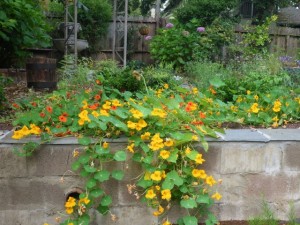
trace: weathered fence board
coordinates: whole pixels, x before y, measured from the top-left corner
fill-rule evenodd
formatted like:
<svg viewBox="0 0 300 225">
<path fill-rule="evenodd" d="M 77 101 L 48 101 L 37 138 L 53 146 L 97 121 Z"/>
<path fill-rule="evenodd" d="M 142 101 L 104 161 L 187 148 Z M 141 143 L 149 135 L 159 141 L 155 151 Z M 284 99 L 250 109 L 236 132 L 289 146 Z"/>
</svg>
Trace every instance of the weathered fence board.
<svg viewBox="0 0 300 225">
<path fill-rule="evenodd" d="M 277 52 L 281 54 L 282 55 L 288 55 L 294 57 L 299 53 L 300 49 L 300 28 L 283 27 L 279 26 L 271 26 L 269 30 L 269 34 L 270 34 L 272 41 L 271 39 L 270 48 L 271 52 Z M 240 33 L 241 35 L 248 32 L 242 26 L 238 25 L 235 29 L 235 33 Z"/>
</svg>

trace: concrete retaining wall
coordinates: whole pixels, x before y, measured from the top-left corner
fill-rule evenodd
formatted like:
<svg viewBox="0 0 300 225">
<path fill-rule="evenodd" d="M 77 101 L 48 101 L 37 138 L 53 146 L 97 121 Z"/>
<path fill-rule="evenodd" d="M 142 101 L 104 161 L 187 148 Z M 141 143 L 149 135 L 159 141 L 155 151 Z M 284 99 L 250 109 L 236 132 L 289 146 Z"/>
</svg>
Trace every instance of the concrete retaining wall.
<svg viewBox="0 0 300 225">
<path fill-rule="evenodd" d="M 290 202 L 295 203 L 296 217 L 300 218 L 300 130 L 279 130 L 228 130 L 225 135 L 221 134 L 219 139 L 209 139 L 209 152 L 203 154 L 206 161 L 206 169 L 218 179 L 222 179 L 223 183 L 218 190 L 224 197 L 215 205 L 213 209 L 219 220 L 246 220 L 260 212 L 260 204 L 264 198 L 269 203 L 279 219 L 286 220 Z M 50 144 L 44 145 L 31 157 L 23 158 L 16 156 L 12 151 L 13 147 L 21 145 L 22 141 L 15 141 L 10 138 L 11 134 L 7 134 L 0 142 L 0 225 L 40 225 L 46 222 L 50 224 L 56 224 L 55 219 L 58 211 L 64 211 L 64 203 L 66 199 L 66 194 L 74 188 L 83 187 L 84 181 L 70 171 L 70 166 L 73 160 L 72 153 L 74 149 L 80 147 L 75 139 L 69 138 L 57 140 Z M 125 170 L 126 174 L 125 179 L 119 182 L 115 181 L 110 181 L 106 183 L 104 188 L 114 197 L 113 206 L 111 211 L 120 219 L 113 223 L 109 216 L 104 217 L 96 212 L 92 213 L 93 224 L 108 225 L 112 224 L 121 225 L 136 225 L 157 224 L 157 218 L 153 217 L 150 209 L 128 194 L 126 186 L 132 178 L 137 176 L 140 172 L 136 164 L 130 161 L 122 163 L 113 163 L 108 166 Z M 126 139 L 119 139 L 112 142 L 110 146 L 115 149 L 123 148 L 126 144 Z M 175 210 L 172 214 L 176 215 L 179 212 Z"/>
</svg>

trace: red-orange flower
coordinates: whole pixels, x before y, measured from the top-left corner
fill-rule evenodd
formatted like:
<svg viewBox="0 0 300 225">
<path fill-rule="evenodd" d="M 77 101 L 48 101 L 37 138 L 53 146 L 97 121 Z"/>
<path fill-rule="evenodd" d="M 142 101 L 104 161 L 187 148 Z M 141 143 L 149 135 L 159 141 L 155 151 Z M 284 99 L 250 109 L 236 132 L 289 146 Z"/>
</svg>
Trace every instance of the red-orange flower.
<svg viewBox="0 0 300 225">
<path fill-rule="evenodd" d="M 199 113 L 200 118 L 205 119 L 206 118 L 206 114 L 202 112 Z"/>
<path fill-rule="evenodd" d="M 94 99 L 98 101 L 101 99 L 101 96 L 97 94 L 97 95 L 94 96 Z"/>
<path fill-rule="evenodd" d="M 103 83 L 101 81 L 97 79 L 96 82 L 96 84 L 101 85 Z"/>
<path fill-rule="evenodd" d="M 60 116 L 59 117 L 59 121 L 64 123 L 67 122 L 67 117 L 62 115 Z"/>
<path fill-rule="evenodd" d="M 14 103 L 11 105 L 15 108 L 19 108 L 19 105 L 16 103 Z"/>
<path fill-rule="evenodd" d="M 96 110 L 97 108 L 98 107 L 94 104 L 92 105 L 90 105 L 89 108 L 93 110 Z"/>
<path fill-rule="evenodd" d="M 217 93 L 213 88 L 211 85 L 209 89 L 211 93 L 215 95 Z"/>
<path fill-rule="evenodd" d="M 61 116 L 67 117 L 69 115 L 65 112 L 61 114 L 63 115 Z"/>
<path fill-rule="evenodd" d="M 117 106 L 111 106 L 111 110 L 116 110 L 117 108 Z"/>
<path fill-rule="evenodd" d="M 38 115 L 40 115 L 40 117 L 44 118 L 46 114 L 43 112 L 42 112 Z"/>
<path fill-rule="evenodd" d="M 52 107 L 50 106 L 46 106 L 46 110 L 50 113 L 54 112 L 53 111 Z"/>
<path fill-rule="evenodd" d="M 31 102 L 31 105 L 35 107 L 37 106 L 37 103 L 35 102 Z"/>
</svg>

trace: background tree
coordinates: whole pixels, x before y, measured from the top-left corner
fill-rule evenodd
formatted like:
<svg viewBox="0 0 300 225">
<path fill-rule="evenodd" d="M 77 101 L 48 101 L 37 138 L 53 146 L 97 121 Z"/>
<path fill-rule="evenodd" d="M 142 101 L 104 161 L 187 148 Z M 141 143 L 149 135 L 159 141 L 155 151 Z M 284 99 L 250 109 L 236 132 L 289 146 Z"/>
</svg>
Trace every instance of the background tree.
<svg viewBox="0 0 300 225">
<path fill-rule="evenodd" d="M 51 39 L 48 33 L 50 29 L 45 20 L 45 18 L 39 5 L 35 0 L 1 0 L 0 3 L 0 63 L 1 61 L 0 67 L 18 67 L 25 63 L 24 61 L 28 54 L 26 50 L 27 48 L 40 47 L 48 47 L 51 43 Z"/>
</svg>

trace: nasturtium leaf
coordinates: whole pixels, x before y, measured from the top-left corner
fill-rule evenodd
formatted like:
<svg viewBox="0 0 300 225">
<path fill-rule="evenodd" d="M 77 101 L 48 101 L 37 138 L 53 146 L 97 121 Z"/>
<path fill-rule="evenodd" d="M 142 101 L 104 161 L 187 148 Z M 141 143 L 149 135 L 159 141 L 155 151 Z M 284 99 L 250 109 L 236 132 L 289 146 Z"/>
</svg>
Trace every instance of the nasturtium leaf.
<svg viewBox="0 0 300 225">
<path fill-rule="evenodd" d="M 137 186 L 139 186 L 145 189 L 151 186 L 152 186 L 153 182 L 152 180 L 146 180 L 142 179 L 137 182 Z"/>
<path fill-rule="evenodd" d="M 101 199 L 100 204 L 103 206 L 108 206 L 112 203 L 112 199 L 110 195 L 106 195 Z"/>
<path fill-rule="evenodd" d="M 78 162 L 80 162 L 82 164 L 87 164 L 89 162 L 90 158 L 90 156 L 88 155 L 82 155 L 78 158 Z"/>
<path fill-rule="evenodd" d="M 127 130 L 128 132 L 128 128 L 126 124 L 119 120 L 111 116 L 109 117 L 108 118 L 109 122 L 110 122 L 116 127 L 117 127 L 126 132 Z"/>
<path fill-rule="evenodd" d="M 89 187 L 89 189 L 95 187 L 97 183 L 97 181 L 95 179 L 91 178 L 87 181 L 86 185 L 88 189 Z"/>
<path fill-rule="evenodd" d="M 171 153 L 169 157 L 170 158 L 167 158 L 168 163 L 169 162 L 176 163 L 176 162 L 178 158 L 178 150 L 176 150 L 172 152 Z"/>
<path fill-rule="evenodd" d="M 215 215 L 214 215 L 210 212 L 208 213 L 208 217 L 205 221 L 205 224 L 208 225 L 214 225 L 218 223 L 217 219 L 216 219 Z"/>
<path fill-rule="evenodd" d="M 153 160 L 153 156 L 149 155 L 150 156 L 145 157 L 143 160 L 144 163 L 151 164 Z"/>
<path fill-rule="evenodd" d="M 139 153 L 134 153 L 132 157 L 133 161 L 137 162 L 141 162 L 142 158 L 142 155 Z"/>
<path fill-rule="evenodd" d="M 182 218 L 184 223 L 184 225 L 198 225 L 198 219 L 196 217 L 192 216 L 186 216 Z"/>
<path fill-rule="evenodd" d="M 201 195 L 196 198 L 196 202 L 200 203 L 209 204 L 210 202 L 210 197 L 207 195 Z"/>
<path fill-rule="evenodd" d="M 208 150 L 208 146 L 209 148 L 207 141 L 201 141 L 202 146 L 204 149 L 206 153 Z"/>
<path fill-rule="evenodd" d="M 148 145 L 144 143 L 140 143 L 140 145 L 139 145 L 145 153 L 149 152 L 149 146 Z"/>
<path fill-rule="evenodd" d="M 91 139 L 87 137 L 81 137 L 83 138 L 79 138 L 78 141 L 80 145 L 85 145 L 85 146 L 90 144 L 91 143 Z"/>
<path fill-rule="evenodd" d="M 97 206 L 97 211 L 103 215 L 106 215 L 109 211 L 109 207 L 105 206 L 102 206 L 100 203 L 98 207 Z"/>
<path fill-rule="evenodd" d="M 97 127 L 97 124 L 93 121 L 88 124 L 88 128 L 91 128 L 92 129 Z"/>
<path fill-rule="evenodd" d="M 183 184 L 183 179 L 179 176 L 177 172 L 173 170 L 174 171 L 172 171 L 167 174 L 167 178 L 165 179 L 169 179 L 173 180 L 175 185 L 179 186 Z"/>
<path fill-rule="evenodd" d="M 100 170 L 102 171 L 99 171 L 95 173 L 94 178 L 101 182 L 108 180 L 110 175 L 109 171 L 105 170 Z"/>
<path fill-rule="evenodd" d="M 107 126 L 105 122 L 99 121 L 97 120 L 96 122 L 102 131 L 105 131 L 107 128 Z"/>
<path fill-rule="evenodd" d="M 90 219 L 89 215 L 88 214 L 84 214 L 78 218 L 78 223 L 81 225 L 89 225 Z"/>
<path fill-rule="evenodd" d="M 74 161 L 76 162 L 73 162 L 71 166 L 72 170 L 76 171 L 77 170 L 79 169 L 81 165 L 79 161 Z"/>
<path fill-rule="evenodd" d="M 180 205 L 185 208 L 193 208 L 197 207 L 197 204 L 195 200 L 191 198 L 187 199 L 183 199 L 180 201 Z"/>
<path fill-rule="evenodd" d="M 116 170 L 112 171 L 112 174 L 111 174 L 114 179 L 118 180 L 122 180 L 124 176 L 124 172 L 121 170 Z"/>
<path fill-rule="evenodd" d="M 41 140 L 44 142 L 46 142 L 50 140 L 50 135 L 47 133 L 42 133 L 41 136 Z"/>
<path fill-rule="evenodd" d="M 122 108 L 117 108 L 117 109 L 113 111 L 117 116 L 123 119 L 126 119 L 128 117 L 126 113 L 126 112 L 127 111 Z"/>
<path fill-rule="evenodd" d="M 97 169 L 95 167 L 88 165 L 84 165 L 85 172 L 86 171 L 90 173 L 92 173 L 96 171 Z"/>
<path fill-rule="evenodd" d="M 162 189 L 169 189 L 169 190 L 173 189 L 174 185 L 174 181 L 169 179 L 167 179 L 163 181 L 162 185 Z"/>
<path fill-rule="evenodd" d="M 138 105 L 134 103 L 130 102 L 130 105 L 134 107 L 134 108 L 138 110 L 142 113 L 144 118 L 148 116 L 149 114 L 150 116 L 151 110 L 140 105 Z"/>
<path fill-rule="evenodd" d="M 105 192 L 101 189 L 95 189 L 89 192 L 91 193 L 89 193 L 93 198 L 97 198 L 103 194 Z"/>
<path fill-rule="evenodd" d="M 114 156 L 113 158 L 117 161 L 125 161 L 126 159 L 126 152 L 125 152 L 121 150 L 119 151 L 117 151 Z"/>
<path fill-rule="evenodd" d="M 191 150 L 191 152 L 187 154 L 187 157 L 191 159 L 191 160 L 195 160 L 197 155 L 200 154 L 198 152 L 193 150 L 192 152 Z"/>
<path fill-rule="evenodd" d="M 187 193 L 188 191 L 188 190 L 187 186 L 183 185 L 184 186 L 181 186 L 179 190 L 183 193 Z"/>
<path fill-rule="evenodd" d="M 218 88 L 223 86 L 226 84 L 219 78 L 215 77 L 211 79 L 210 79 L 209 83 L 213 86 Z"/>
<path fill-rule="evenodd" d="M 95 148 L 96 153 L 100 155 L 108 154 L 110 152 L 109 149 L 110 148 L 103 148 L 103 147 L 99 145 L 98 144 Z"/>
<path fill-rule="evenodd" d="M 91 174 L 87 172 L 88 171 L 82 170 L 80 172 L 80 176 L 85 177 L 87 177 Z"/>
</svg>

